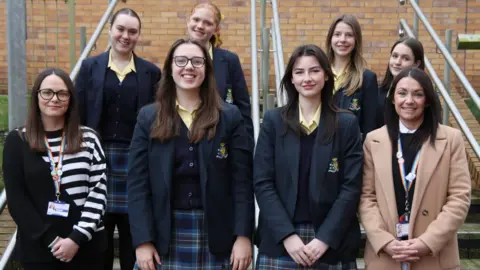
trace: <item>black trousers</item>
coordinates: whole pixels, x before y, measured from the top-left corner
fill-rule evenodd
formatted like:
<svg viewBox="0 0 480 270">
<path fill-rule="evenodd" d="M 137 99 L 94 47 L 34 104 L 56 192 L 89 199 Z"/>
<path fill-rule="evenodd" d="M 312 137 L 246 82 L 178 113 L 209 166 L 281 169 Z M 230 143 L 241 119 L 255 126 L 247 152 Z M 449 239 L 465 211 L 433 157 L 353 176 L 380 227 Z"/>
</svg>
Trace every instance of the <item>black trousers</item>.
<svg viewBox="0 0 480 270">
<path fill-rule="evenodd" d="M 104 270 L 113 270 L 114 252 L 114 235 L 115 227 L 119 228 L 118 229 L 119 237 L 119 254 L 120 264 L 121 270 L 129 270 L 133 269 L 136 259 L 135 252 L 133 249 L 132 241 L 132 237 L 130 231 L 130 227 L 129 223 L 128 214 L 106 213 L 104 218 L 104 222 L 107 235 L 108 246 L 105 255 L 105 259 Z"/>
<path fill-rule="evenodd" d="M 104 270 L 104 254 L 98 254 L 98 256 L 90 257 L 86 257 L 78 258 L 74 257 L 72 261 L 68 263 L 63 263 L 65 262 L 58 261 L 43 263 L 36 263 L 26 262 L 22 263 L 24 270 Z"/>
</svg>

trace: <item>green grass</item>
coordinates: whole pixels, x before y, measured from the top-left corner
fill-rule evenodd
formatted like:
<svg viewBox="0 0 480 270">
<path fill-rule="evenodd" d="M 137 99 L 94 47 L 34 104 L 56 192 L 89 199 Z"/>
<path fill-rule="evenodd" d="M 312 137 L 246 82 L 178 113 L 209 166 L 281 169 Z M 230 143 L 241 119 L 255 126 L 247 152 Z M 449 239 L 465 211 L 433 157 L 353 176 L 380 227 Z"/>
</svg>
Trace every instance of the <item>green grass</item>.
<svg viewBox="0 0 480 270">
<path fill-rule="evenodd" d="M 471 98 L 465 100 L 467 106 L 475 117 L 477 121 L 480 121 L 480 111 L 475 104 Z"/>
</svg>

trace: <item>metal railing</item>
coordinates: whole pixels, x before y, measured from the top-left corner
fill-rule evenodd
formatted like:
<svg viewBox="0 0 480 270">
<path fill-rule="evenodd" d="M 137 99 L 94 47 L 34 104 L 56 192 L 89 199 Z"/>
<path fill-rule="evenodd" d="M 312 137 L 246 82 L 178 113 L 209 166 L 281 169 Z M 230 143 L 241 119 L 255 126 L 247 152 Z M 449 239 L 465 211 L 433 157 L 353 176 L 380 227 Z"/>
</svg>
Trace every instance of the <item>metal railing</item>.
<svg viewBox="0 0 480 270">
<path fill-rule="evenodd" d="M 418 4 L 418 0 L 413 0 L 408 1 L 414 10 L 414 22 L 417 21 L 416 26 L 414 23 L 414 28 L 412 34 L 413 37 L 417 37 L 418 29 L 418 19 L 420 19 L 423 24 L 425 28 L 433 39 L 435 43 L 448 63 L 448 64 L 453 70 L 465 89 L 468 93 L 478 108 L 480 108 L 480 98 L 468 80 L 455 61 L 448 50 L 443 43 L 422 11 Z M 400 4 L 404 4 L 406 2 L 404 0 L 400 0 Z"/>
<path fill-rule="evenodd" d="M 441 95 L 443 96 L 444 100 L 460 127 L 473 149 L 477 157 L 480 157 L 480 147 L 478 143 L 466 123 L 460 112 L 451 98 L 448 92 L 443 83 L 437 74 L 431 63 L 428 58 L 424 55 L 424 61 L 426 68 L 431 76 L 435 84 L 440 91 Z M 401 19 L 399 23 L 408 36 L 415 38 L 417 38 L 412 30 L 409 26 L 405 19 Z M 442 44 L 437 44 L 438 45 L 444 45 Z M 450 55 L 448 51 L 446 52 Z"/>
<path fill-rule="evenodd" d="M 112 14 L 115 8 L 120 0 L 111 0 L 108 7 L 96 28 L 85 48 L 82 52 L 80 57 L 77 62 L 70 74 L 70 78 L 74 81 L 79 71 L 82 61 L 87 58 L 91 51 L 94 45 L 98 39 L 105 25 Z M 0 270 L 2 270 L 6 267 L 13 252 L 16 243 L 16 239 L 17 231 L 15 231 L 10 240 L 0 260 Z M 5 188 L 0 195 L 0 215 L 6 207 L 7 200 Z M 120 1 L 126 2 L 125 0 Z"/>
</svg>

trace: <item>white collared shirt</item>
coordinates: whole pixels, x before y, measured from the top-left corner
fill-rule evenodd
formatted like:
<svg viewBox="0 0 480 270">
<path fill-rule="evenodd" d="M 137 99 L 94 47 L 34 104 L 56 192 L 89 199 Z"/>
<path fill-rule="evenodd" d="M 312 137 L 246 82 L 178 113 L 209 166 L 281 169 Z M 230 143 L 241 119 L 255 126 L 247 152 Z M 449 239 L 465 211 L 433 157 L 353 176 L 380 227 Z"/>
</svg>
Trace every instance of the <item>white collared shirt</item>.
<svg viewBox="0 0 480 270">
<path fill-rule="evenodd" d="M 415 133 L 417 129 L 413 130 L 408 129 L 399 119 L 399 131 L 400 133 L 409 134 Z"/>
</svg>

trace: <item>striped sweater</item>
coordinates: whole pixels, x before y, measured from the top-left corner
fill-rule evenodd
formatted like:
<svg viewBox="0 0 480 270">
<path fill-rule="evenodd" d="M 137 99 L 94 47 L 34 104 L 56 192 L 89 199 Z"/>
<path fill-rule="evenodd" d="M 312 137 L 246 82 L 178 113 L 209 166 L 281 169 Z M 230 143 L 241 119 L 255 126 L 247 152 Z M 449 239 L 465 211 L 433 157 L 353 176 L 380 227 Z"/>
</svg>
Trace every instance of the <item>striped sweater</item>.
<svg viewBox="0 0 480 270">
<path fill-rule="evenodd" d="M 7 193 L 9 210 L 19 229 L 23 234 L 40 235 L 40 239 L 46 247 L 59 237 L 69 237 L 79 245 L 89 242 L 96 233 L 104 230 L 103 219 L 106 203 L 106 161 L 99 139 L 92 129 L 85 127 L 81 127 L 83 137 L 82 150 L 74 154 L 65 154 L 63 159 L 60 200 L 70 204 L 69 214 L 67 218 L 46 215 L 48 202 L 56 200 L 53 181 L 50 175 L 50 163 L 47 153 L 36 153 L 30 150 L 27 142 L 19 135 L 18 130 L 10 131 L 5 143 L 3 164 L 5 184 Z M 52 151 L 55 163 L 58 162 L 62 130 L 46 133 Z"/>
</svg>

